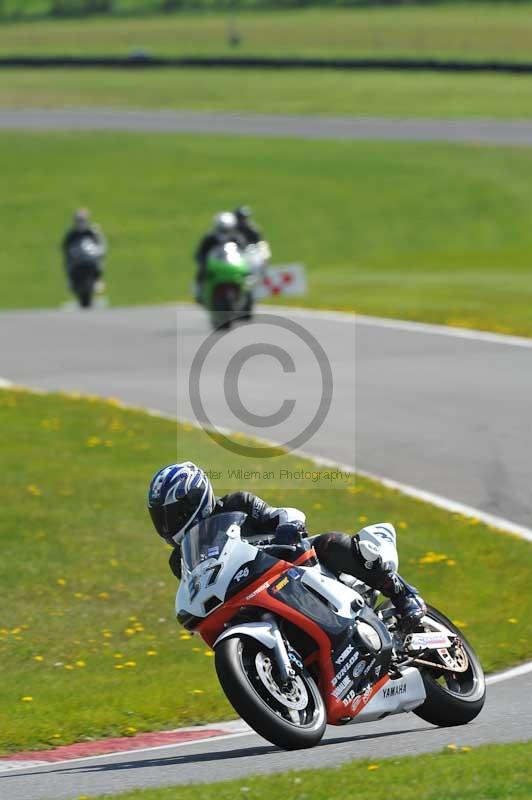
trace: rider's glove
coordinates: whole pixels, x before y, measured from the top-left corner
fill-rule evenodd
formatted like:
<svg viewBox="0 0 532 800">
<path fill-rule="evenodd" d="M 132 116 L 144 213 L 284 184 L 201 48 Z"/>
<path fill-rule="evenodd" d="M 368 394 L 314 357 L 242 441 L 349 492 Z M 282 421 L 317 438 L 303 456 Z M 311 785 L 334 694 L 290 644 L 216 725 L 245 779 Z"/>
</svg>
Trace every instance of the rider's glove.
<svg viewBox="0 0 532 800">
<path fill-rule="evenodd" d="M 275 532 L 274 544 L 282 545 L 297 545 L 301 543 L 302 539 L 308 535 L 305 524 L 297 520 L 296 522 L 284 523 L 278 526 Z"/>
</svg>

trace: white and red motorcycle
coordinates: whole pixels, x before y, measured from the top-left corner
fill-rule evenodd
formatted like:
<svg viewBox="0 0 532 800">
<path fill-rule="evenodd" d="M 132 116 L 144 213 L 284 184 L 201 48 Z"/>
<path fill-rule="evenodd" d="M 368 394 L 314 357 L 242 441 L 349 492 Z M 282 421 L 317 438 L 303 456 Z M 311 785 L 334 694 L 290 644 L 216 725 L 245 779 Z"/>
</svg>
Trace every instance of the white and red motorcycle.
<svg viewBox="0 0 532 800">
<path fill-rule="evenodd" d="M 390 715 L 411 711 L 436 726 L 464 725 L 479 715 L 485 700 L 484 673 L 475 652 L 455 624 L 431 606 L 415 631 L 404 633 L 389 601 L 378 605 L 378 593 L 350 577 L 340 580 L 318 563 L 310 541 L 297 546 L 281 545 L 240 535 L 247 515 L 239 512 L 216 515 L 198 524 L 184 537 L 182 549 L 182 580 L 175 600 L 178 619 L 188 630 L 198 632 L 215 653 L 217 675 L 224 692 L 239 715 L 260 735 L 286 750 L 310 747 L 320 742 L 326 726 L 378 720 Z"/>
</svg>

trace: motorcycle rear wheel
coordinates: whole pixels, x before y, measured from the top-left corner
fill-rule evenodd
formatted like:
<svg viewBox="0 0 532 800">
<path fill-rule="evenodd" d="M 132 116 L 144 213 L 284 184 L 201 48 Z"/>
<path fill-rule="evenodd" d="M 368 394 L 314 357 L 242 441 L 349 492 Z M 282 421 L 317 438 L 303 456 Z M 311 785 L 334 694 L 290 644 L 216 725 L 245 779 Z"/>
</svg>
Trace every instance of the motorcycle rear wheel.
<svg viewBox="0 0 532 800">
<path fill-rule="evenodd" d="M 320 741 L 326 728 L 326 713 L 323 700 L 313 679 L 306 670 L 302 670 L 287 688 L 282 686 L 275 680 L 275 669 L 270 651 L 250 636 L 234 636 L 220 642 L 215 651 L 215 666 L 220 683 L 228 699 L 239 715 L 258 733 L 272 743 L 285 750 L 294 750 L 312 747 Z"/>
<path fill-rule="evenodd" d="M 428 605 L 425 619 L 428 619 L 427 631 L 431 629 L 430 624 L 431 619 L 459 636 L 461 652 L 456 653 L 457 661 L 467 659 L 467 668 L 463 671 L 452 672 L 438 668 L 437 663 L 439 656 L 435 657 L 435 668 L 423 667 L 419 669 L 426 691 L 426 699 L 423 704 L 414 710 L 415 714 L 431 724 L 443 727 L 463 725 L 473 720 L 482 710 L 485 700 L 486 691 L 484 675 L 480 662 L 472 647 L 457 627 L 445 615 Z M 452 665 L 452 655 L 449 649 L 449 658 Z"/>
</svg>

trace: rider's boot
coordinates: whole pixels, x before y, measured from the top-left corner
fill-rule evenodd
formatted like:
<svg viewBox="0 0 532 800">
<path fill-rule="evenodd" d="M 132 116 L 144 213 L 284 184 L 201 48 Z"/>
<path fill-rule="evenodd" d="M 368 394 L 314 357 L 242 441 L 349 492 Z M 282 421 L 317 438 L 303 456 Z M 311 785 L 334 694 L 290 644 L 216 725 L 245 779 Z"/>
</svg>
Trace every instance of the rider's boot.
<svg viewBox="0 0 532 800">
<path fill-rule="evenodd" d="M 390 599 L 398 614 L 400 627 L 405 630 L 411 630 L 417 626 L 427 611 L 425 603 L 415 587 L 409 584 L 396 572 L 384 570 L 382 579 L 379 579 L 380 585 L 373 587 L 378 589 L 382 594 Z"/>
</svg>

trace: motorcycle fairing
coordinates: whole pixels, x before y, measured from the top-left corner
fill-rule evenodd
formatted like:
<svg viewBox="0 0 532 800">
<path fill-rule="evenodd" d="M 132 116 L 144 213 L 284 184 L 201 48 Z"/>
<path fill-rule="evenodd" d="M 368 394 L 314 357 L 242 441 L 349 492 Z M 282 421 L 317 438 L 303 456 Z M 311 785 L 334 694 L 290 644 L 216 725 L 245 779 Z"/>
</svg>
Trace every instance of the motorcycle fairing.
<svg viewBox="0 0 532 800">
<path fill-rule="evenodd" d="M 267 590 L 268 594 L 272 597 L 301 613 L 317 624 L 321 626 L 328 636 L 333 646 L 339 642 L 344 640 L 353 626 L 353 617 L 345 618 L 340 616 L 331 609 L 325 598 L 321 596 L 303 581 L 304 571 L 292 568 L 286 571 L 277 582 L 271 585 Z"/>
<path fill-rule="evenodd" d="M 344 617 L 331 608 L 331 603 L 305 580 L 308 570 L 293 568 L 287 571 L 267 589 L 268 594 L 289 606 L 317 624 L 329 637 L 333 654 L 332 659 L 334 674 L 328 690 L 333 699 L 344 702 L 344 698 L 348 695 L 352 698 L 357 694 L 372 686 L 379 678 L 387 673 L 391 658 L 392 640 L 386 628 L 372 610 L 365 606 L 355 605 L 355 610 L 349 606 L 351 617 Z M 360 622 L 370 626 L 377 635 L 378 646 L 370 648 L 359 633 Z M 339 599 L 338 606 L 343 602 Z M 330 579 L 326 579 L 326 586 Z"/>
</svg>

